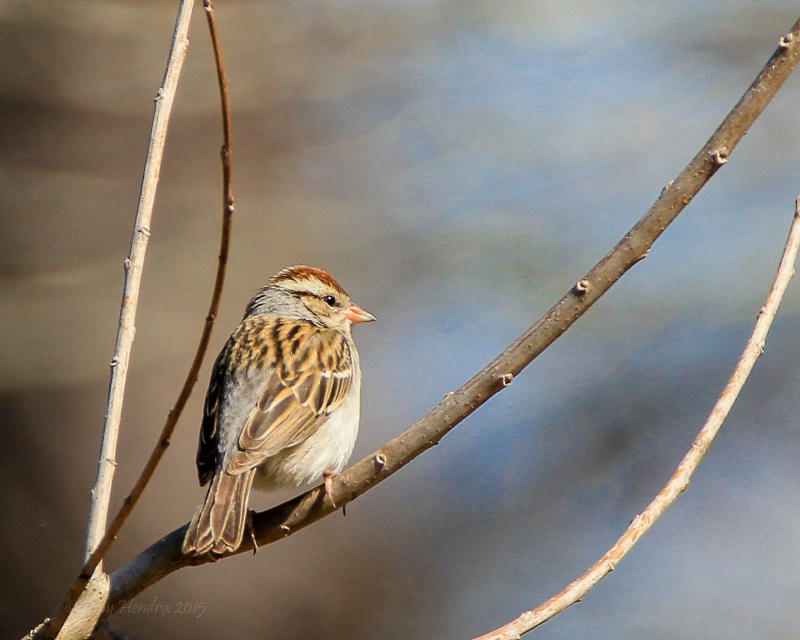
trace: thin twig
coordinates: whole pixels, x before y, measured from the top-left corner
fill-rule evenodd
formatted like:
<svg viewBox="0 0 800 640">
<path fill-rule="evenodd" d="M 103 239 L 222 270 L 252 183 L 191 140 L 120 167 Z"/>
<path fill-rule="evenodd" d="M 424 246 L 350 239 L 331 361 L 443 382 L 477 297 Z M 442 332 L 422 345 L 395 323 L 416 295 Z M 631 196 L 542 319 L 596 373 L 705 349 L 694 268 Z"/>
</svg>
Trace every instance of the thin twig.
<svg viewBox="0 0 800 640">
<path fill-rule="evenodd" d="M 564 332 L 631 267 L 644 257 L 652 244 L 717 170 L 788 77 L 800 58 L 800 23 L 799 19 L 751 86 L 700 152 L 675 180 L 667 186 L 649 211 L 606 257 L 583 278 L 544 316 L 484 369 L 403 433 L 335 478 L 333 484 L 333 496 L 337 507 L 342 507 L 400 469 L 420 454 L 440 441 L 442 437 L 496 393 L 504 389 L 523 368 Z M 170 533 L 111 575 L 111 606 L 131 597 L 180 567 L 209 563 L 209 557 L 186 557 L 181 552 L 181 543 L 186 530 L 186 525 Z M 316 488 L 254 517 L 254 528 L 259 546 L 281 539 L 333 512 L 331 501 L 323 500 L 324 488 Z M 247 539 L 235 553 L 241 553 L 252 549 Z"/>
<path fill-rule="evenodd" d="M 63 625 L 70 611 L 98 566 L 113 537 L 105 528 L 113 474 L 115 453 L 131 347 L 135 331 L 134 323 L 146 247 L 150 232 L 150 224 L 171 111 L 182 67 L 188 48 L 188 31 L 194 3 L 190 0 L 181 0 L 178 12 L 165 74 L 156 96 L 150 143 L 146 160 L 130 256 L 126 263 L 126 276 L 117 342 L 112 368 L 109 398 L 96 486 L 92 491 L 93 496 L 84 562 L 81 572 L 55 615 L 39 632 L 38 637 L 55 637 Z"/>
<path fill-rule="evenodd" d="M 232 164 L 231 160 L 232 150 L 232 129 L 230 103 L 227 75 L 225 71 L 224 60 L 212 2 L 205 0 L 204 4 L 215 58 L 221 104 L 223 132 L 223 145 L 221 149 L 221 154 L 223 169 L 223 236 L 221 241 L 220 260 L 218 268 L 217 281 L 219 288 L 214 290 L 214 299 L 217 304 L 214 308 L 214 313 L 216 313 L 221 295 L 221 286 L 224 279 L 224 267 L 227 262 L 231 221 L 234 210 L 234 203 L 231 174 Z"/>
<path fill-rule="evenodd" d="M 129 256 L 125 261 L 125 280 L 115 350 L 110 364 L 111 372 L 106 412 L 95 486 L 91 492 L 91 502 L 84 558 L 86 562 L 97 547 L 105 531 L 116 462 L 116 451 L 131 351 L 135 333 L 135 320 L 145 256 L 150 234 L 150 227 L 170 115 L 184 58 L 188 47 L 187 37 L 193 2 L 183 2 L 176 24 L 166 71 L 155 100 L 155 109 Z"/>
<path fill-rule="evenodd" d="M 223 170 L 223 218 L 217 269 L 212 296 L 201 337 L 192 363 L 176 402 L 168 415 L 156 445 L 130 493 L 124 501 L 104 536 L 86 562 L 57 615 L 47 624 L 38 637 L 56 637 L 69 612 L 68 604 L 76 602 L 85 588 L 90 577 L 117 536 L 125 521 L 143 493 L 170 443 L 173 431 L 198 379 L 199 372 L 209 344 L 214 323 L 220 304 L 229 253 L 233 212 L 235 208 L 232 187 L 232 132 L 228 83 L 213 9 L 208 1 L 205 6 L 215 57 L 221 101 L 224 139 L 221 154 Z M 187 29 L 193 3 L 185 0 L 179 11 L 178 24 Z M 187 31 L 183 30 L 183 40 Z"/>
<path fill-rule="evenodd" d="M 535 609 L 523 613 L 518 618 L 491 632 L 474 640 L 516 640 L 523 634 L 542 624 L 582 598 L 604 577 L 612 571 L 618 563 L 688 487 L 691 477 L 701 462 L 731 409 L 759 357 L 763 352 L 767 335 L 788 284 L 795 272 L 794 265 L 800 243 L 800 197 L 795 204 L 795 213 L 780 264 L 765 304 L 760 310 L 751 336 L 729 380 L 705 423 L 670 479 L 644 511 L 633 519 L 632 523 L 611 549 L 585 573 L 558 594 Z"/>
</svg>

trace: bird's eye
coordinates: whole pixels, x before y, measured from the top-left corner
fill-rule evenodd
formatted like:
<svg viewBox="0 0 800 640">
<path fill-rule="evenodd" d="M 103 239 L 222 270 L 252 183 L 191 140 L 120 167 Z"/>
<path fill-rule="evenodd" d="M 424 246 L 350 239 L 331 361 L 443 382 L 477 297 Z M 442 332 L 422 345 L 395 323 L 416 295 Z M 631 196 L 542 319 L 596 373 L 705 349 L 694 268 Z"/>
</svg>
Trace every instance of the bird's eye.
<svg viewBox="0 0 800 640">
<path fill-rule="evenodd" d="M 336 304 L 336 299 L 333 295 L 328 295 L 323 297 L 323 301 L 328 305 L 333 308 Z"/>
</svg>

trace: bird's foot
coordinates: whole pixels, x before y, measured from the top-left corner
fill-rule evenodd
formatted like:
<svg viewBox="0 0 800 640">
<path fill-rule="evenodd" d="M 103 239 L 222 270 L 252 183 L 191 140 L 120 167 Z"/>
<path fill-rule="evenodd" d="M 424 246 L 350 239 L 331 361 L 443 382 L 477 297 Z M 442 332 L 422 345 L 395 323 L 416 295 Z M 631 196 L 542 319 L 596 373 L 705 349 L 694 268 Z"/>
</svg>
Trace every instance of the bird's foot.
<svg viewBox="0 0 800 640">
<path fill-rule="evenodd" d="M 327 468 L 323 473 L 323 480 L 324 484 L 325 494 L 334 508 L 337 508 L 333 497 L 332 490 L 332 479 L 334 475 L 333 471 Z"/>
</svg>

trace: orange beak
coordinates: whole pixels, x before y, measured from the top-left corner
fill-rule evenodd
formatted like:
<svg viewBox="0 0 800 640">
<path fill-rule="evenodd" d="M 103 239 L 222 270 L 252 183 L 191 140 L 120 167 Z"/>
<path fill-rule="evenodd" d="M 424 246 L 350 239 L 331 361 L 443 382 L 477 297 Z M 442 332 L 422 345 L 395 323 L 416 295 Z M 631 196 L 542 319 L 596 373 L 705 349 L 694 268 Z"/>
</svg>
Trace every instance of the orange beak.
<svg viewBox="0 0 800 640">
<path fill-rule="evenodd" d="M 355 304 L 351 304 L 345 311 L 345 317 L 353 323 L 363 323 L 377 320 L 373 315 L 365 311 Z"/>
</svg>

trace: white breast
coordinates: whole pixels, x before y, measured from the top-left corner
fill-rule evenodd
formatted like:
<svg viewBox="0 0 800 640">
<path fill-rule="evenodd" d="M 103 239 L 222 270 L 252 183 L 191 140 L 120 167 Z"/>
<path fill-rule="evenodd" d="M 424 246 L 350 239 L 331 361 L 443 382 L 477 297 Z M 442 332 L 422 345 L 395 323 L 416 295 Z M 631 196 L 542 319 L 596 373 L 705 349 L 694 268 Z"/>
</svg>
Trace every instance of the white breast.
<svg viewBox="0 0 800 640">
<path fill-rule="evenodd" d="M 258 467 L 254 483 L 255 488 L 265 490 L 299 485 L 320 480 L 324 471 L 329 470 L 337 473 L 344 468 L 352 452 L 358 432 L 360 416 L 360 372 L 356 366 L 356 371 L 349 394 L 342 404 L 336 409 L 314 434 L 298 445 L 270 458 Z"/>
</svg>

